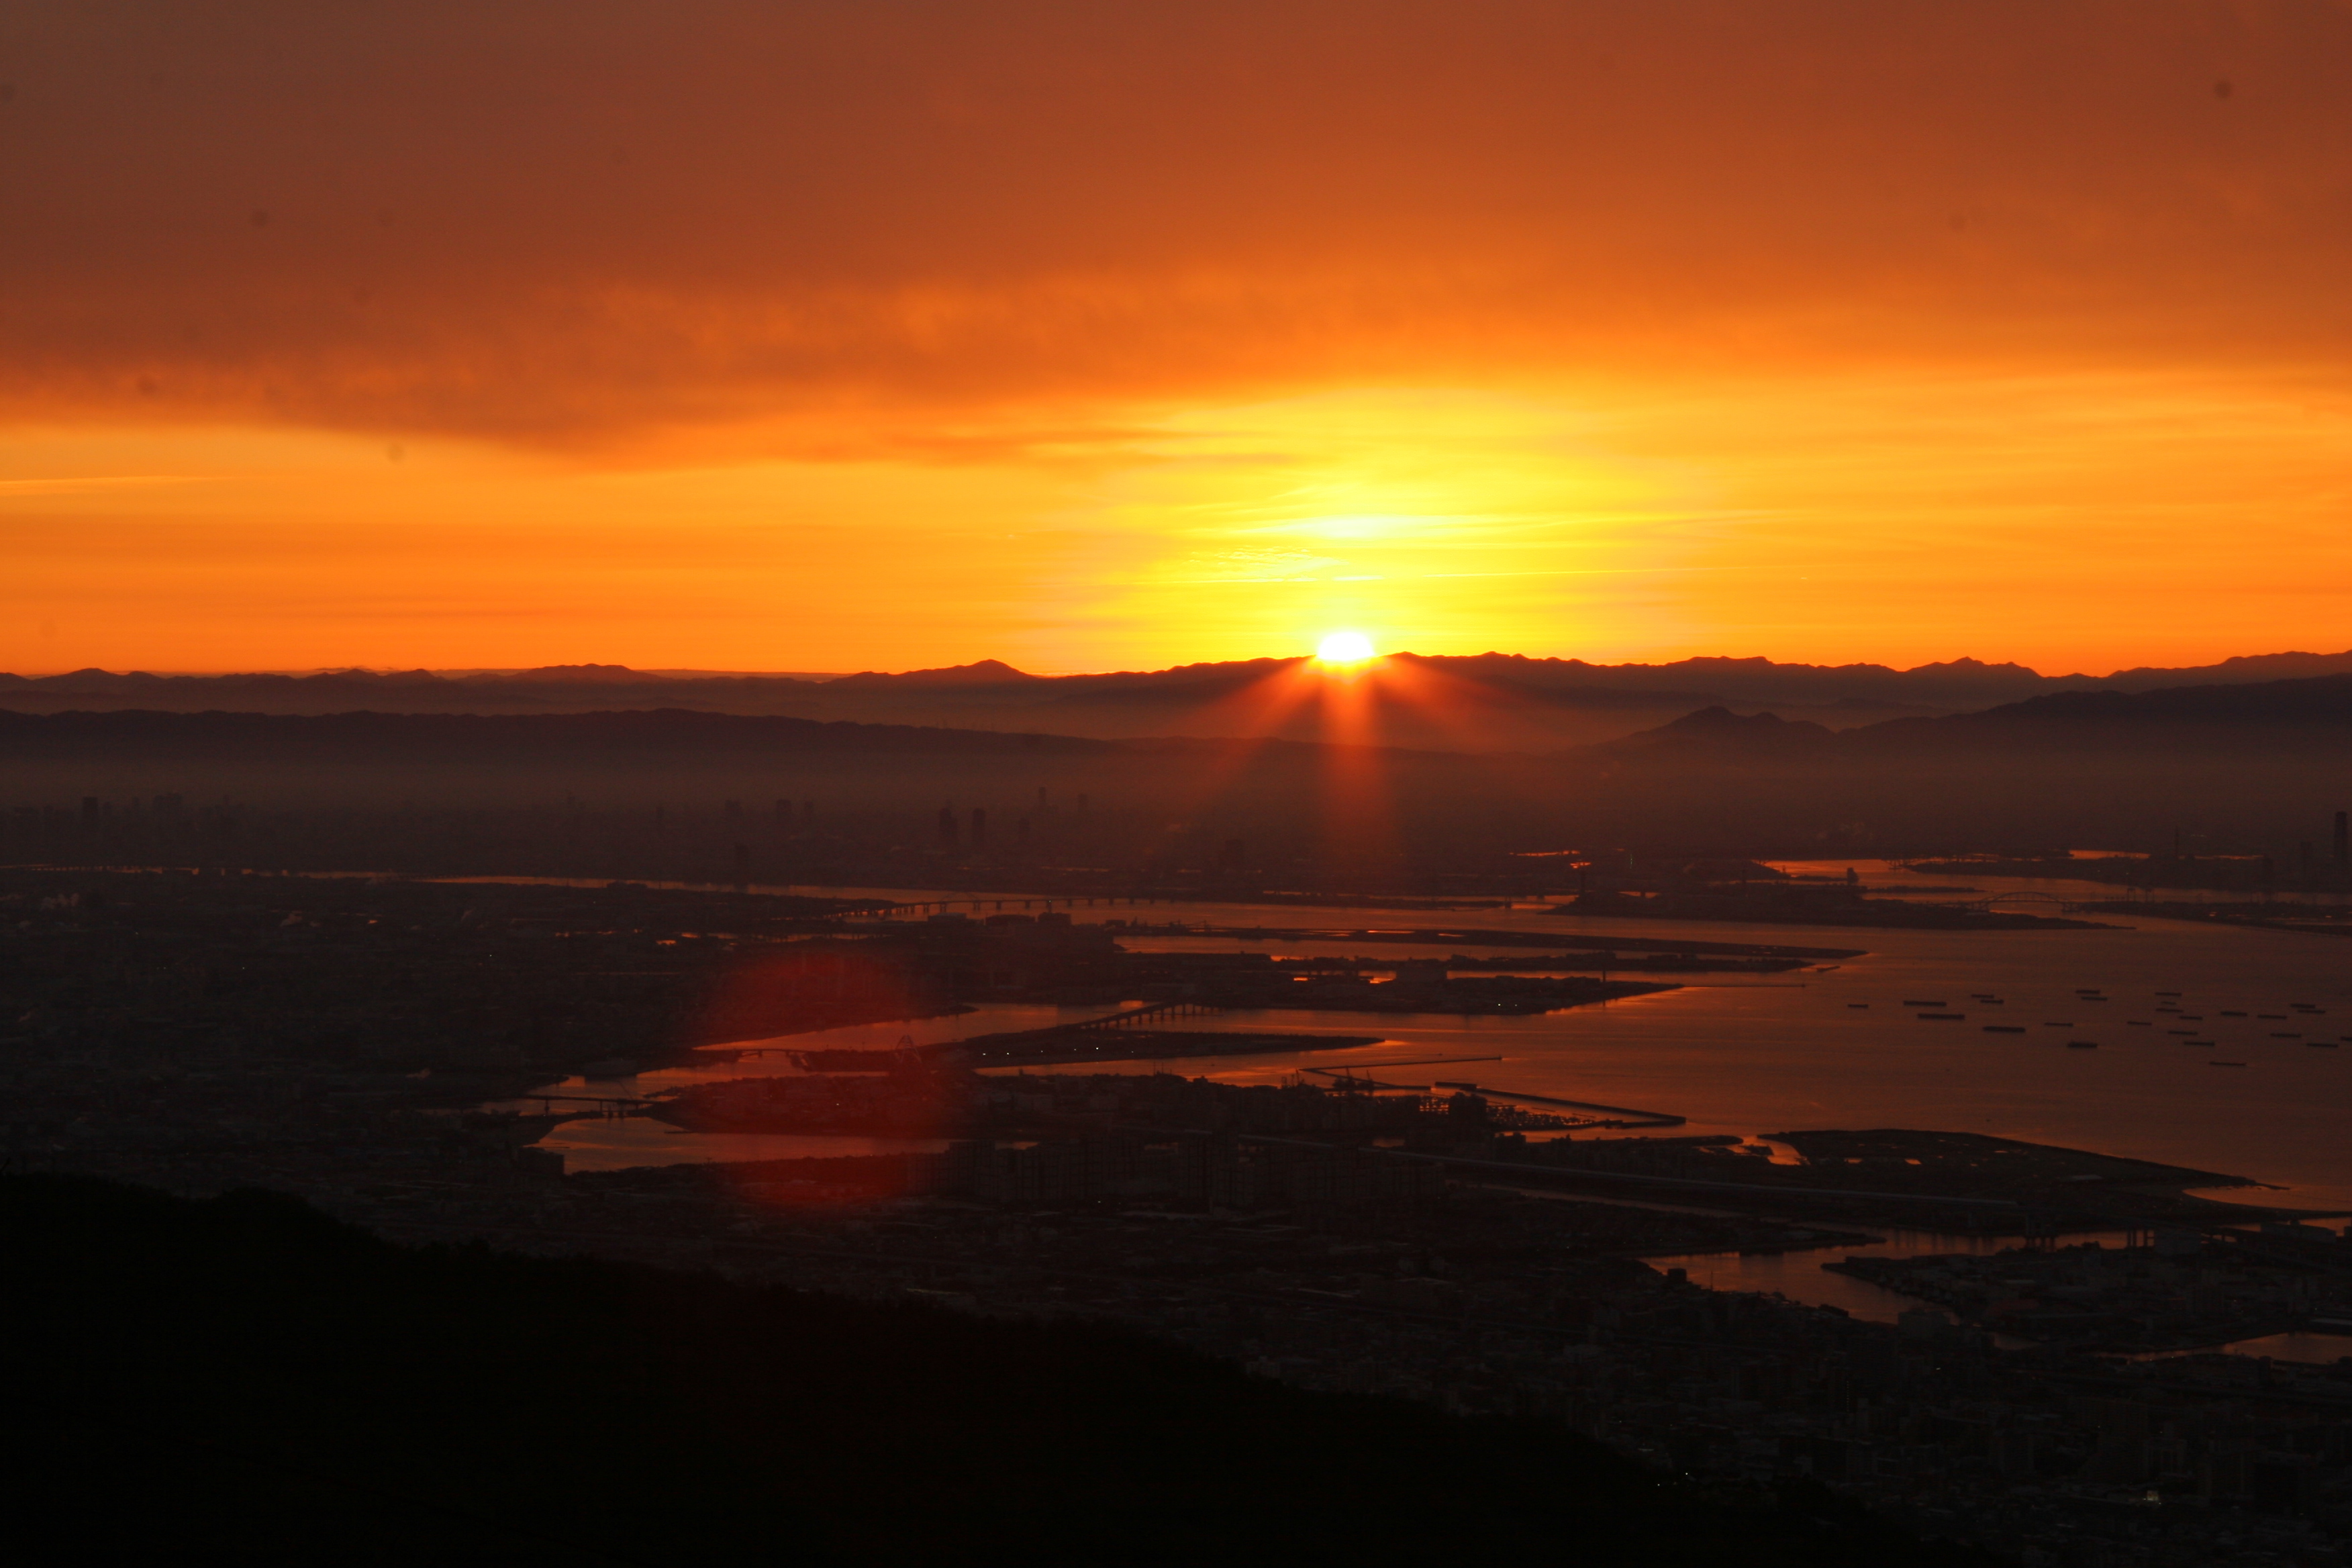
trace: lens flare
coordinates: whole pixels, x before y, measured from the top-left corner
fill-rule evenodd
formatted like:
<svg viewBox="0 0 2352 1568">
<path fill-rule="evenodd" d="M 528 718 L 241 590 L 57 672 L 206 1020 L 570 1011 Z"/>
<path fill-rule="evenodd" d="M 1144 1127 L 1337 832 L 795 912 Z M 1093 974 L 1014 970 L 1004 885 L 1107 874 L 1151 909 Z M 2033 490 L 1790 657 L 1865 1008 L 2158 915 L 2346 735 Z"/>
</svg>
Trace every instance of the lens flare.
<svg viewBox="0 0 2352 1568">
<path fill-rule="evenodd" d="M 1338 631 L 1327 635 L 1318 646 L 1318 657 L 1324 663 L 1337 665 L 1359 663 L 1373 657 L 1375 650 L 1369 637 L 1360 632 Z"/>
</svg>

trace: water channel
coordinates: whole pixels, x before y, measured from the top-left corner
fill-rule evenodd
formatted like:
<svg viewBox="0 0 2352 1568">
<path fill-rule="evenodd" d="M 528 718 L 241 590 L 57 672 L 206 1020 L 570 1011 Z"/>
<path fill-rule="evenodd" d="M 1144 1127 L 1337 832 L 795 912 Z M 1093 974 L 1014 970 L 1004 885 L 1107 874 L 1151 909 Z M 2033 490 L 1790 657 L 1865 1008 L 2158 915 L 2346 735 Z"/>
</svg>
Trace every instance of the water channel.
<svg viewBox="0 0 2352 1568">
<path fill-rule="evenodd" d="M 1452 910 L 1188 904 L 1074 909 L 1073 918 L 1323 931 L 1473 927 L 1617 939 L 1635 947 L 1671 938 L 1868 950 L 1866 955 L 1763 978 L 1696 976 L 1672 992 L 1520 1018 L 1244 1011 L 1186 1023 L 1189 1027 L 1381 1036 L 1380 1046 L 1270 1057 L 1212 1058 L 1028 1071 L 1164 1070 L 1239 1083 L 1277 1081 L 1300 1068 L 1457 1056 L 1501 1059 L 1388 1072 L 1390 1081 L 1466 1079 L 1533 1093 L 1669 1110 L 1689 1118 L 1684 1131 L 1759 1135 L 1799 1129 L 1899 1127 L 1985 1132 L 2251 1177 L 2264 1186 L 2215 1189 L 2210 1195 L 2332 1211 L 2352 1209 L 2352 942 L 2342 937 L 2127 916 L 2095 916 L 2116 929 L 1950 931 L 1596 919 L 1536 906 Z M 676 1132 L 650 1121 L 587 1120 L 561 1126 L 545 1140 L 576 1169 L 856 1152 L 916 1145 L 905 1141 Z M 1824 1254 L 1660 1260 L 1723 1288 L 1769 1289 L 1885 1319 L 1907 1301 L 1818 1268 Z M 878 1047 L 1076 1020 L 1101 1010 L 992 1004 L 961 1016 L 792 1036 L 777 1045 Z M 1440 958 L 1475 944 L 1352 944 L 1346 935 L 1244 940 L 1153 931 L 1121 939 L 1134 949 Z M 652 1091 L 669 1085 L 796 1071 L 777 1054 L 642 1075 L 617 1086 L 566 1079 L 549 1092 Z M 1979 894 L 1922 894 L 1948 900 L 2031 889 L 2069 899 L 2114 899 L 2119 889 L 2090 882 L 1972 879 Z M 1998 1247 L 1998 1237 L 1890 1236 L 1884 1249 L 1915 1253 Z M 1865 884 L 1928 880 L 1880 863 L 1859 862 Z M 972 894 L 898 892 L 900 900 L 968 903 Z M 1921 1011 L 1962 1013 L 1961 1020 L 1921 1019 Z"/>
</svg>

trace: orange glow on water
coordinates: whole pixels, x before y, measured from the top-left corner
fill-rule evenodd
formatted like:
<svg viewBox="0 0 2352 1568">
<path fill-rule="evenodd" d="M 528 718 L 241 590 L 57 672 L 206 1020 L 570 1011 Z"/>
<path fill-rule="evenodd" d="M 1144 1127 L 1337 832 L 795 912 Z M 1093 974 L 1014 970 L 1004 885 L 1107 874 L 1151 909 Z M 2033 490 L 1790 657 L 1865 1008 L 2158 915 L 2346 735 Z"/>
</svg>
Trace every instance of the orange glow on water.
<svg viewBox="0 0 2352 1568">
<path fill-rule="evenodd" d="M 885 1071 L 783 1073 L 693 1086 L 671 1117 L 695 1131 L 755 1132 L 787 1131 L 840 1140 L 876 1139 L 894 1143 L 958 1138 L 967 1131 L 960 1091 L 942 1073 L 904 1061 Z M 696 1041 L 767 1039 L 782 1028 L 802 1031 L 836 1022 L 926 1011 L 925 994 L 908 967 L 870 952 L 812 942 L 734 966 L 692 1027 Z M 729 1165 L 723 1175 L 750 1201 L 777 1208 L 832 1208 L 900 1195 L 908 1184 L 902 1154 L 882 1153 Z"/>
</svg>

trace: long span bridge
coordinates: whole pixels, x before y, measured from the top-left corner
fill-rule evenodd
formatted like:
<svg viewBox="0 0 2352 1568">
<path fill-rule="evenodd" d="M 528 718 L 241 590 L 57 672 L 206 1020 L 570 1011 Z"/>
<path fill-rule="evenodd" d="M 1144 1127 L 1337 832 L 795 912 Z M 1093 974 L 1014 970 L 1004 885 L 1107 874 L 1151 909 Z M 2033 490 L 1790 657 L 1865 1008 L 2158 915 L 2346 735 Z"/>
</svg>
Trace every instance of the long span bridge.
<svg viewBox="0 0 2352 1568">
<path fill-rule="evenodd" d="M 1979 900 L 1944 903 L 1938 900 L 1938 907 L 2023 914 L 2076 913 L 2091 907 L 2088 901 L 2069 900 L 2055 895 L 2036 890 L 2023 890 L 1992 895 Z"/>
</svg>

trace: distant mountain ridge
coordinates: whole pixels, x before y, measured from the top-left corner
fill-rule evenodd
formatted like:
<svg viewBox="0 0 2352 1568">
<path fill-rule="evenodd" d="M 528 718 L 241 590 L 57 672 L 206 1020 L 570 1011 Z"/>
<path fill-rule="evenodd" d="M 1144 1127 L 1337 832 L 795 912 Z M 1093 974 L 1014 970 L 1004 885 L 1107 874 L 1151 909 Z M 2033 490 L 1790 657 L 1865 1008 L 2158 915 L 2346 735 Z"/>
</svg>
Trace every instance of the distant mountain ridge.
<svg viewBox="0 0 2352 1568">
<path fill-rule="evenodd" d="M 2336 654 L 2284 653 L 2232 657 L 2214 666 L 2180 668 L 2138 668 L 2116 672 L 2105 679 L 2105 684 L 2118 690 L 2142 690 L 2178 686 L 2283 680 L 2352 673 L 2352 652 Z"/>
<path fill-rule="evenodd" d="M 1840 731 L 1768 712 L 1742 716 L 1715 706 L 1590 750 L 1612 756 L 1729 761 L 1762 756 L 1856 760 L 1919 752 L 1992 754 L 2021 750 L 2091 752 L 2158 748 L 2183 751 L 2287 743 L 2352 749 L 2352 673 L 2238 684 L 2212 683 L 2141 690 L 2081 690 L 2054 693 L 1974 712 L 1896 720 Z"/>
<path fill-rule="evenodd" d="M 365 670 L 178 676 L 85 669 L 44 678 L 0 674 L 0 706 L 30 712 L 89 710 L 324 714 L 362 710 L 446 714 L 545 714 L 659 710 L 1118 739 L 1150 737 L 1325 739 L 1331 724 L 1320 682 L 1297 680 L 1310 660 L 1265 658 L 1140 670 L 1042 677 L 992 658 L 959 667 L 835 676 L 640 671 L 618 665 L 581 664 L 518 671 Z M 1623 739 L 1715 708 L 1733 716 L 1760 711 L 1843 732 L 1902 719 L 1929 719 L 2053 698 L 2352 676 L 2352 651 L 2336 654 L 2283 653 L 2232 658 L 2214 666 L 2046 676 L 2020 665 L 1961 658 L 1914 667 L 1784 664 L 1759 658 L 1702 657 L 1657 664 L 1607 664 L 1522 655 L 1391 656 L 1384 677 L 1359 691 L 1360 740 L 1445 751 L 1549 752 Z"/>
<path fill-rule="evenodd" d="M 895 674 L 869 671 L 842 677 L 835 683 L 846 687 L 881 684 L 959 687 L 1027 683 L 1047 679 L 1028 674 L 991 658 L 969 665 L 915 670 Z"/>
<path fill-rule="evenodd" d="M 673 708 L 536 714 L 420 714 L 364 710 L 304 715 L 127 709 L 33 714 L 0 707 L 0 745 L 20 758 L 52 749 L 96 756 L 121 745 L 287 760 L 299 754 L 383 747 L 389 754 L 592 753 L 682 749 L 703 752 L 843 752 L 1097 755 L 1218 751 L 1224 738 L 1167 736 L 1109 740 L 1036 731 L 1020 731 L 716 713 Z M 1702 764 L 1768 759 L 1860 761 L 1916 753 L 1994 754 L 2015 749 L 2257 744 L 2264 733 L 2352 748 L 2352 674 L 2236 685 L 2212 684 L 2140 691 L 2067 691 L 1969 713 L 1896 720 L 1840 731 L 1768 711 L 1745 715 L 1714 705 L 1608 742 L 1550 753 L 1552 758 L 1602 757 Z M 1474 753 L 1391 746 L 1390 755 L 1472 760 Z M 1276 749 L 1314 751 L 1316 744 L 1276 742 Z"/>
<path fill-rule="evenodd" d="M 0 697 L 0 832 L 18 834 L 26 811 L 49 825 L 118 801 L 169 796 L 220 812 L 237 800 L 299 813 L 526 804 L 550 822 L 563 820 L 574 796 L 659 817 L 662 802 L 682 803 L 746 847 L 814 806 L 824 827 L 861 834 L 861 885 L 929 887 L 942 805 L 958 821 L 984 807 L 1001 847 L 1030 842 L 1076 866 L 1151 864 L 1187 842 L 1193 860 L 1231 839 L 1268 846 L 1284 864 L 1326 839 L 1336 798 L 1349 810 L 1378 798 L 1413 856 L 1524 869 L 1519 853 L 1594 844 L 1709 845 L 1749 858 L 1956 852 L 1970 845 L 2158 847 L 2176 839 L 2280 854 L 2299 867 L 2352 799 L 2352 674 L 2280 681 L 2052 693 L 1967 714 L 1902 718 L 1840 731 L 1803 719 L 1713 705 L 1603 742 L 1507 752 L 1413 748 L 1336 727 L 1320 747 L 1279 738 L 1075 737 L 1035 725 L 1009 731 L 656 709 L 533 714 L 16 711 Z M 562 861 L 604 874 L 600 834 L 582 826 Z"/>
</svg>

